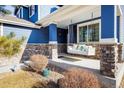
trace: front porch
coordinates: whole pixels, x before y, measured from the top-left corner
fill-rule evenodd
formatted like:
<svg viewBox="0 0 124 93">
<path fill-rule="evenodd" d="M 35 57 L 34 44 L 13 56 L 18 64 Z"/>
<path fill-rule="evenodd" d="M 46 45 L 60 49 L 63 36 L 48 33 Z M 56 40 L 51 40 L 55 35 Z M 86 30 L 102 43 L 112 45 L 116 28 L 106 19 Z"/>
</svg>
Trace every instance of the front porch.
<svg viewBox="0 0 124 93">
<path fill-rule="evenodd" d="M 96 75 L 97 75 L 98 78 L 101 82 L 104 87 L 114 87 L 112 88 L 116 87 L 116 80 L 115 78 L 111 78 L 100 74 L 100 60 L 92 59 L 85 58 L 72 56 L 71 54 L 71 56 L 66 54 L 67 55 L 63 54 L 65 55 L 61 55 L 61 57 L 55 60 L 49 59 L 49 64 L 51 64 L 57 67 L 57 68 L 66 70 L 70 68 L 76 67 L 77 68 L 86 69 L 92 72 Z M 71 62 L 73 61 L 70 61 L 74 59 L 76 61 Z M 66 58 L 63 57 L 65 56 Z M 71 60 L 67 60 L 70 59 L 71 59 Z"/>
</svg>

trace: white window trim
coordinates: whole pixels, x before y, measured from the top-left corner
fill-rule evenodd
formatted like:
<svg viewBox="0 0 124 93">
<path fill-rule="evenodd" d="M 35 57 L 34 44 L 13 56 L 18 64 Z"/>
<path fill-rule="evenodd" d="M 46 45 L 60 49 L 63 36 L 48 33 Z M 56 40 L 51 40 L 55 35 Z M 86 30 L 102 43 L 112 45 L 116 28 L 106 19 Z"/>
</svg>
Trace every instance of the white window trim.
<svg viewBox="0 0 124 93">
<path fill-rule="evenodd" d="M 23 18 L 23 8 L 21 6 L 17 12 L 16 17 L 19 13 L 19 18 Z M 21 16 L 20 14 L 21 11 Z"/>
<path fill-rule="evenodd" d="M 4 24 L 0 23 L 0 36 L 3 36 L 3 25 Z"/>
<path fill-rule="evenodd" d="M 30 15 L 30 5 L 29 8 L 29 18 L 31 18 L 35 13 L 35 12 Z M 34 6 L 34 11 L 35 9 L 35 4 Z"/>
<path fill-rule="evenodd" d="M 23 8 L 21 8 L 21 18 L 23 18 Z"/>
<path fill-rule="evenodd" d="M 77 43 L 97 43 L 101 41 L 101 20 L 99 19 L 98 20 L 94 20 L 95 21 L 85 22 L 85 23 L 82 23 L 77 25 Z M 89 41 L 87 40 L 87 42 L 79 42 L 79 27 L 82 27 L 82 26 L 88 26 L 88 25 L 96 24 L 96 23 L 99 23 L 99 41 L 98 42 Z M 87 33 L 87 34 L 89 34 Z M 88 38 L 87 39 L 88 39 Z"/>
<path fill-rule="evenodd" d="M 16 16 L 20 18 L 20 8 L 19 9 L 16 14 Z M 17 16 L 18 14 L 19 16 Z"/>
</svg>

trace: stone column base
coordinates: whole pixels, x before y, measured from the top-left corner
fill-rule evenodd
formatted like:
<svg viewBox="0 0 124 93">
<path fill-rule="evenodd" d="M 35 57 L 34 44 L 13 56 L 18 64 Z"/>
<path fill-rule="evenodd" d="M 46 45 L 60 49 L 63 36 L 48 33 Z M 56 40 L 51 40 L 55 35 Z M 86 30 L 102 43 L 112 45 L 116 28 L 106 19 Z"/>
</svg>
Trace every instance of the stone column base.
<svg viewBox="0 0 124 93">
<path fill-rule="evenodd" d="M 117 45 L 113 44 L 112 46 L 112 44 L 110 45 L 106 44 L 108 45 L 101 45 L 100 48 L 101 46 L 100 50 L 101 54 L 100 61 L 100 71 L 102 75 L 103 73 L 103 75 L 115 78 L 116 76 L 116 65 L 115 65 L 118 61 L 118 49 Z"/>
</svg>

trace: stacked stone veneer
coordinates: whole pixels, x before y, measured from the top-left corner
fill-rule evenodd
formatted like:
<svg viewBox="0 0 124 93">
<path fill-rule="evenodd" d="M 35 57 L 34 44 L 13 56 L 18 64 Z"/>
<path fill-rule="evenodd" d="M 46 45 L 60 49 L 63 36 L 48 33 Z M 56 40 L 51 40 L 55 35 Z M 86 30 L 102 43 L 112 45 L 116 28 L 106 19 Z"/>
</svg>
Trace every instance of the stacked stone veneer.
<svg viewBox="0 0 124 93">
<path fill-rule="evenodd" d="M 66 48 L 67 50 L 66 46 L 68 45 L 64 44 L 56 44 L 58 45 L 54 44 L 27 44 L 27 45 L 23 54 L 21 61 L 29 60 L 30 56 L 32 55 L 39 54 L 47 56 L 49 58 L 53 57 L 52 56 L 52 49 L 57 49 L 58 50 L 58 54 L 62 53 L 66 53 Z"/>
<path fill-rule="evenodd" d="M 101 45 L 100 48 L 100 55 L 101 53 L 100 57 L 101 55 L 100 60 L 100 70 L 101 74 L 111 77 L 115 77 L 114 78 L 116 77 L 116 73 L 117 69 L 116 64 L 118 61 L 118 45 L 114 44 L 110 44 L 112 45 Z"/>
<path fill-rule="evenodd" d="M 122 63 L 123 62 L 122 57 L 122 53 L 123 49 L 122 51 L 123 44 L 118 44 L 118 63 Z"/>
</svg>

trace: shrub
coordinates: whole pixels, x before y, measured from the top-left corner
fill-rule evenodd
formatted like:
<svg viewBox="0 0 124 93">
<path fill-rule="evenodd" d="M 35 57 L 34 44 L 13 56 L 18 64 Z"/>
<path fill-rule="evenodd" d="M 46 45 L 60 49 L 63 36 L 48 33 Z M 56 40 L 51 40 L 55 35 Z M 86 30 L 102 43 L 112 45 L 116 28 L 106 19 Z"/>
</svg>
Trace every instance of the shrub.
<svg viewBox="0 0 124 93">
<path fill-rule="evenodd" d="M 15 35 L 12 31 L 9 35 L 5 36 L 1 36 L 0 39 L 0 56 L 5 56 L 10 57 L 16 54 L 17 52 L 18 54 L 21 49 L 21 45 L 24 41 L 24 40 L 23 36 L 21 39 L 16 39 L 12 38 L 16 36 Z"/>
<path fill-rule="evenodd" d="M 59 87 L 66 88 L 96 88 L 101 87 L 99 81 L 95 75 L 93 73 L 86 70 L 81 69 L 77 68 L 71 68 L 71 69 L 63 73 L 63 74 L 65 77 L 58 80 L 58 83 Z"/>
<path fill-rule="evenodd" d="M 39 55 L 34 55 L 30 57 L 30 59 L 31 63 L 29 64 L 31 68 L 37 72 L 39 72 L 46 68 L 47 64 L 48 64 L 48 60 L 47 57 L 46 57 L 42 55 L 37 54 Z"/>
</svg>

